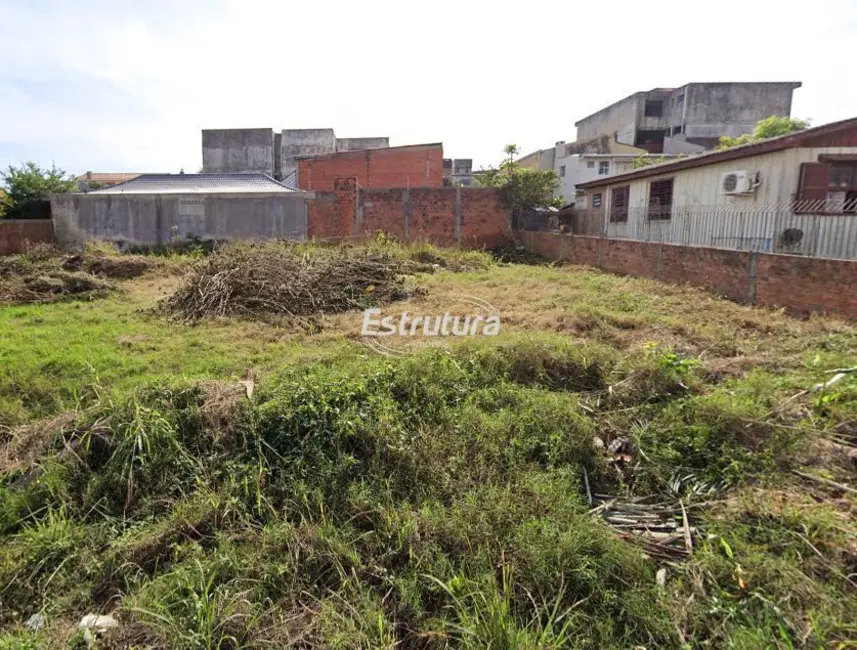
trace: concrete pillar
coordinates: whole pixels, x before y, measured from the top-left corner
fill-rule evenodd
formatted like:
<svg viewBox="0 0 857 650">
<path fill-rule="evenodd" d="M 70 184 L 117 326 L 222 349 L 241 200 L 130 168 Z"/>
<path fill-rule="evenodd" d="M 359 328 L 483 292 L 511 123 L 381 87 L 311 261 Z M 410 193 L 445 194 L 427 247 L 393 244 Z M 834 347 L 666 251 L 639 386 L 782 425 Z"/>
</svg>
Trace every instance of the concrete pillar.
<svg viewBox="0 0 857 650">
<path fill-rule="evenodd" d="M 455 224 L 454 228 L 455 236 L 455 240 L 457 244 L 461 244 L 462 236 L 462 231 L 461 224 L 462 218 L 461 195 L 461 186 L 457 184 L 456 189 L 455 216 Z"/>
<path fill-rule="evenodd" d="M 409 189 L 402 190 L 403 217 L 404 219 L 404 238 L 405 242 L 410 242 L 410 223 L 412 208 L 410 198 L 410 193 Z"/>
</svg>

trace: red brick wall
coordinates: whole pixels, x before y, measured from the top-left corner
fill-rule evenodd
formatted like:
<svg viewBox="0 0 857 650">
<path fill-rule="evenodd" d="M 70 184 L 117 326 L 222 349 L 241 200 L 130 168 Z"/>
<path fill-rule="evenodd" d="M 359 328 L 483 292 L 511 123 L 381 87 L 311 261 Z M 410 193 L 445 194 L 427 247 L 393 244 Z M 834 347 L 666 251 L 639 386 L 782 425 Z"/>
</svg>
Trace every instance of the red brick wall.
<svg viewBox="0 0 857 650">
<path fill-rule="evenodd" d="M 337 179 L 334 184 L 334 192 L 317 192 L 315 198 L 307 201 L 307 217 L 308 237 L 312 239 L 332 239 L 352 236 L 356 195 L 356 181 L 352 179 Z"/>
<path fill-rule="evenodd" d="M 316 192 L 316 198 L 309 201 L 308 216 L 308 229 L 310 238 L 340 238 L 373 236 L 380 232 L 403 241 L 428 241 L 443 245 L 459 244 L 470 247 L 496 246 L 508 240 L 508 211 L 503 208 L 498 190 L 491 188 L 412 188 L 373 189 L 355 188 L 355 179 L 336 179 L 336 193 Z M 456 216 L 460 211 L 460 232 L 456 233 Z"/>
<path fill-rule="evenodd" d="M 509 211 L 503 207 L 499 190 L 486 188 L 482 189 L 461 189 L 461 218 L 462 244 L 471 247 L 494 247 L 508 242 L 510 238 L 508 229 Z"/>
<path fill-rule="evenodd" d="M 521 231 L 517 233 L 525 248 L 549 258 L 591 266 L 617 273 L 696 285 L 737 301 L 786 308 L 799 313 L 814 312 L 831 313 L 857 320 L 857 294 L 849 289 L 857 284 L 857 261 L 820 259 L 786 255 L 744 252 L 693 246 L 683 246 L 601 238 Z"/>
<path fill-rule="evenodd" d="M 333 191 L 336 178 L 356 178 L 361 188 L 443 187 L 443 173 L 442 169 L 443 153 L 441 144 L 343 152 L 297 160 L 299 189 L 321 191 Z"/>
<path fill-rule="evenodd" d="M 18 254 L 26 252 L 29 244 L 40 243 L 54 243 L 53 221 L 46 219 L 32 220 L 0 220 L 0 255 Z"/>
</svg>

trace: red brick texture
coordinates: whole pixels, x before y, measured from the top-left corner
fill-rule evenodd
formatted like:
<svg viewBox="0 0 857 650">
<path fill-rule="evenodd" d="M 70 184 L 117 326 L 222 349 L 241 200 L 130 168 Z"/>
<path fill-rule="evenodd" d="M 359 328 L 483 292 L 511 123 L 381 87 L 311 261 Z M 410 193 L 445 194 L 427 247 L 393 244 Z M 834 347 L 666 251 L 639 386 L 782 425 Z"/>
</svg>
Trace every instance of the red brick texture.
<svg viewBox="0 0 857 650">
<path fill-rule="evenodd" d="M 0 255 L 20 254 L 26 252 L 31 244 L 40 243 L 51 243 L 55 241 L 52 221 L 48 219 L 37 219 L 25 220 L 0 220 Z"/>
<path fill-rule="evenodd" d="M 307 201 L 307 217 L 308 237 L 312 239 L 335 239 L 353 236 L 355 209 L 357 194 L 357 188 L 355 179 L 336 179 L 333 192 L 317 192 L 314 199 Z"/>
<path fill-rule="evenodd" d="M 380 232 L 403 241 L 425 241 L 443 245 L 460 245 L 468 247 L 493 247 L 508 241 L 509 212 L 502 206 L 499 191 L 493 188 L 414 188 L 366 189 L 356 186 L 354 179 L 336 179 L 334 193 L 316 192 L 315 199 L 309 200 L 308 217 L 308 230 L 310 238 L 337 239 L 371 237 Z"/>
<path fill-rule="evenodd" d="M 380 149 L 351 151 L 297 159 L 299 189 L 304 190 L 333 191 L 336 179 L 349 177 L 356 178 L 361 188 L 443 187 L 443 149 L 441 145 L 418 145 Z"/>
<path fill-rule="evenodd" d="M 692 246 L 684 246 L 590 237 L 519 231 L 517 235 L 527 250 L 555 260 L 562 260 L 603 269 L 616 273 L 695 285 L 740 302 L 785 308 L 798 313 L 818 312 L 834 314 L 851 319 L 857 319 L 857 293 L 849 289 L 857 284 L 857 261 L 810 258 L 787 255 L 743 252 Z"/>
</svg>

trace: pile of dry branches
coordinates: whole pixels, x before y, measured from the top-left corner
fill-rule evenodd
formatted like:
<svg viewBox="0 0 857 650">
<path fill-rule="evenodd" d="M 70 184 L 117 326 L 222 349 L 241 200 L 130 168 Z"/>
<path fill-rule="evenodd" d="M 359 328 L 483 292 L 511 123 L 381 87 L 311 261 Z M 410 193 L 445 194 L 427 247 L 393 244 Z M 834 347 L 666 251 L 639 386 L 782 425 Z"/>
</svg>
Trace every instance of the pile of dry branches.
<svg viewBox="0 0 857 650">
<path fill-rule="evenodd" d="M 408 297 L 403 275 L 410 270 L 400 261 L 389 254 L 350 248 L 324 249 L 311 253 L 301 252 L 298 248 L 272 244 L 222 248 L 202 262 L 178 291 L 160 304 L 164 312 L 185 321 L 194 321 L 201 318 L 227 316 L 260 317 L 269 315 L 306 316 L 365 308 Z"/>
<path fill-rule="evenodd" d="M 697 533 L 696 527 L 691 526 L 686 510 L 682 504 L 658 503 L 648 503 L 653 499 L 643 498 L 621 498 L 600 494 L 591 494 L 592 504 L 597 504 L 590 513 L 602 516 L 607 524 L 616 531 L 623 539 L 639 544 L 649 556 L 674 560 L 685 558 L 693 552 L 693 539 Z"/>
</svg>

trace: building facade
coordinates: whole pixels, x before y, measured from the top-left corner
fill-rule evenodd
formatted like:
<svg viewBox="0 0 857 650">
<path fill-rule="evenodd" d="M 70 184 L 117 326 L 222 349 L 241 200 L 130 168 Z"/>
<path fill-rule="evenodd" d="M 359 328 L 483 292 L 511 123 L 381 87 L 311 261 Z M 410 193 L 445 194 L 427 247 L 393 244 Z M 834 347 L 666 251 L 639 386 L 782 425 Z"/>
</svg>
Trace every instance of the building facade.
<svg viewBox="0 0 857 650">
<path fill-rule="evenodd" d="M 692 156 L 577 185 L 584 195 L 587 217 L 600 225 L 601 234 L 608 237 L 679 244 L 852 259 L 857 259 L 857 117 L 744 146 Z"/>
<path fill-rule="evenodd" d="M 459 185 L 467 187 L 473 185 L 473 163 L 472 159 L 443 159 L 443 180 L 445 186 L 454 186 Z"/>
<path fill-rule="evenodd" d="M 647 151 L 617 142 L 612 135 L 602 134 L 597 136 L 570 143 L 559 141 L 550 149 L 539 150 L 523 157 L 517 161 L 521 167 L 544 170 L 551 169 L 557 173 L 560 182 L 554 194 L 566 203 L 574 202 L 576 184 L 627 171 L 632 168 L 635 160 L 641 157 L 645 158 L 651 156 Z M 658 159 L 660 155 L 651 157 Z"/>
<path fill-rule="evenodd" d="M 802 86 L 801 82 L 728 82 L 724 83 L 690 83 L 678 88 L 661 88 L 635 93 L 576 122 L 578 141 L 602 134 L 614 134 L 618 142 L 644 149 L 651 153 L 692 153 L 714 148 L 721 136 L 737 136 L 752 132 L 757 122 L 771 116 L 790 116 L 793 91 Z"/>
<path fill-rule="evenodd" d="M 640 160 L 659 161 L 665 159 L 666 155 L 645 153 L 637 154 L 575 154 L 556 158 L 555 167 L 559 180 L 559 185 L 555 193 L 566 204 L 574 203 L 578 192 L 576 188 L 579 184 L 631 171 Z"/>
<path fill-rule="evenodd" d="M 377 149 L 389 147 L 389 137 L 337 138 L 332 128 L 314 129 L 285 129 L 278 133 L 270 128 L 253 128 L 249 129 L 214 129 L 202 131 L 203 173 L 264 173 L 280 181 L 288 178 L 297 168 L 296 161 L 297 157 L 358 150 Z"/>
<path fill-rule="evenodd" d="M 139 245 L 162 245 L 178 239 L 189 238 L 222 241 L 274 238 L 306 239 L 307 233 L 307 201 L 313 195 L 289 188 L 263 174 L 143 174 L 129 181 L 84 194 L 61 194 L 51 197 L 51 210 L 57 241 L 64 245 L 76 244 L 92 238 L 112 241 L 121 248 Z"/>
<path fill-rule="evenodd" d="M 333 191 L 338 178 L 355 178 L 359 188 L 396 188 L 425 187 L 438 188 L 444 186 L 443 165 L 443 148 L 441 143 L 425 144 L 304 156 L 296 158 L 297 167 L 296 184 L 301 190 L 322 191 Z"/>
</svg>

